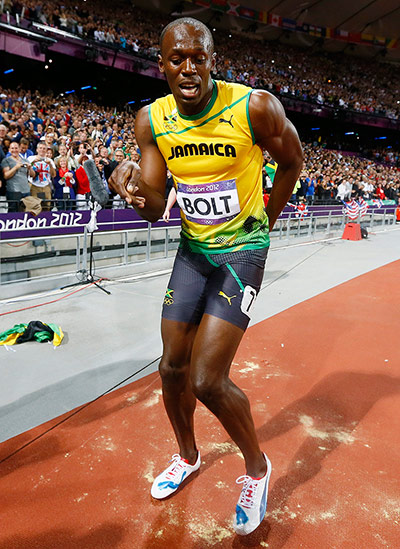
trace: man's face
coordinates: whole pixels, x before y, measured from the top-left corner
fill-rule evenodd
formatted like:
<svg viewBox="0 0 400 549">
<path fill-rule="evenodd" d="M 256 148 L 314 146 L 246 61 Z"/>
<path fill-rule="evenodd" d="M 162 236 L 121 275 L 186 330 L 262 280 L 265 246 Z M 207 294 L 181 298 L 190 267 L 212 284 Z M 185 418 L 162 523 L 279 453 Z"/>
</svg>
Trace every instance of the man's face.
<svg viewBox="0 0 400 549">
<path fill-rule="evenodd" d="M 14 142 L 12 142 L 9 147 L 9 151 L 12 156 L 18 156 L 19 152 L 19 144 Z"/>
<path fill-rule="evenodd" d="M 26 152 L 28 148 L 28 144 L 24 143 L 20 143 L 20 151 L 21 153 L 25 153 Z"/>
<path fill-rule="evenodd" d="M 124 159 L 124 153 L 121 151 L 116 151 L 114 157 L 117 162 L 122 162 Z"/>
<path fill-rule="evenodd" d="M 46 149 L 46 145 L 43 143 L 39 143 L 37 146 L 37 152 L 38 156 L 43 157 L 45 157 Z"/>
<path fill-rule="evenodd" d="M 161 54 L 159 58 L 159 70 L 166 75 L 168 83 L 178 105 L 180 111 L 187 114 L 194 114 L 199 112 L 207 105 L 212 93 L 212 82 L 210 74 L 215 65 L 215 59 L 211 45 L 206 34 L 201 30 L 187 24 L 183 24 L 168 30 L 164 37 Z"/>
<path fill-rule="evenodd" d="M 107 147 L 104 147 L 104 146 L 100 148 L 100 151 L 99 151 L 102 158 L 107 158 L 108 156 L 108 152 Z"/>
</svg>

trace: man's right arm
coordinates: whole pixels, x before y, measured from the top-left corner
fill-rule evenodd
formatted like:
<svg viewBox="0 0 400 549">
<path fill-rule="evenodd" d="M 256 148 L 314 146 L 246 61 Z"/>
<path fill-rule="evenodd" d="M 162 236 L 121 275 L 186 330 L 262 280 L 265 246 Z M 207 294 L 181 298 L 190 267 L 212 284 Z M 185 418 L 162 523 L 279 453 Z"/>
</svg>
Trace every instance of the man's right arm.
<svg viewBox="0 0 400 549">
<path fill-rule="evenodd" d="M 8 163 L 4 162 L 3 164 L 2 162 L 4 180 L 7 180 L 13 177 L 22 166 L 22 162 L 16 162 L 12 168 Z"/>
<path fill-rule="evenodd" d="M 165 207 L 166 164 L 154 140 L 149 119 L 149 107 L 144 107 L 138 112 L 135 125 L 135 132 L 137 141 L 141 154 L 140 168 L 136 163 L 130 161 L 122 162 L 113 172 L 109 181 L 111 188 L 130 204 L 134 207 L 137 212 L 145 219 L 151 222 L 157 221 L 163 214 Z"/>
</svg>

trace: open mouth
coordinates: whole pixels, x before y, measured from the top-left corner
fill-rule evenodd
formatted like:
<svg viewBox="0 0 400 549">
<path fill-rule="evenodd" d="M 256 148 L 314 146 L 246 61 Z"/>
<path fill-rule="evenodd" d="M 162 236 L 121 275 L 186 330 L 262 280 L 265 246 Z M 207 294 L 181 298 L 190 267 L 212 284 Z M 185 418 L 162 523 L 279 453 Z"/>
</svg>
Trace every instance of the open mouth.
<svg viewBox="0 0 400 549">
<path fill-rule="evenodd" d="M 188 83 L 186 84 L 184 83 L 179 85 L 179 87 L 184 97 L 190 98 L 196 96 L 199 90 L 199 85 L 195 84 Z"/>
</svg>

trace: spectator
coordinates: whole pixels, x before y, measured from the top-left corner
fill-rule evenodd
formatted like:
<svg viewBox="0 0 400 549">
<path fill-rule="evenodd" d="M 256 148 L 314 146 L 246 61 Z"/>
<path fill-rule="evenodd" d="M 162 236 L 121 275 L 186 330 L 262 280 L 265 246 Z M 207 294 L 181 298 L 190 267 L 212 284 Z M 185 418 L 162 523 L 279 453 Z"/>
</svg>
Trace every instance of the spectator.
<svg viewBox="0 0 400 549">
<path fill-rule="evenodd" d="M 34 171 L 34 175 L 31 188 L 31 195 L 44 199 L 42 206 L 43 210 L 51 210 L 52 189 L 53 187 L 52 180 L 56 174 L 55 166 L 53 160 L 46 156 L 47 147 L 44 141 L 37 144 L 37 154 L 28 158 Z"/>
<path fill-rule="evenodd" d="M 88 178 L 82 164 L 89 158 L 83 155 L 82 162 L 76 170 L 75 172 L 76 184 L 76 209 L 85 210 L 89 209 L 88 199 L 90 191 L 90 187 Z"/>
<path fill-rule="evenodd" d="M 68 148 L 66 144 L 62 142 L 59 146 L 58 152 L 58 156 L 55 157 L 54 161 L 56 165 L 59 165 L 60 159 L 65 157 L 67 160 L 68 166 L 68 170 L 72 170 L 76 169 L 79 165 L 72 153 L 71 148 Z"/>
<path fill-rule="evenodd" d="M 385 200 L 386 198 L 386 196 L 381 184 L 378 184 L 377 188 L 375 190 L 374 195 L 377 199 L 381 200 Z"/>
<path fill-rule="evenodd" d="M 306 177 L 307 188 L 306 193 L 306 197 L 308 204 L 312 204 L 314 200 L 315 189 L 316 185 L 316 180 L 315 176 L 311 176 Z"/>
<path fill-rule="evenodd" d="M 114 155 L 114 159 L 108 165 L 104 167 L 104 173 L 106 178 L 107 184 L 108 189 L 108 182 L 111 175 L 114 170 L 119 164 L 125 160 L 125 154 L 122 148 L 116 148 Z M 118 208 L 126 208 L 126 203 L 119 195 L 114 193 L 110 191 L 111 195 L 113 198 L 112 202 L 112 206 L 114 209 Z"/>
<path fill-rule="evenodd" d="M 58 161 L 58 167 L 54 184 L 54 198 L 58 199 L 57 204 L 57 208 L 60 210 L 71 210 L 75 202 L 76 195 L 75 188 L 75 181 L 74 172 L 68 168 L 68 160 L 66 156 L 60 158 Z"/>
<path fill-rule="evenodd" d="M 22 137 L 19 142 L 20 146 L 20 155 L 23 159 L 27 160 L 30 157 L 34 155 L 33 151 L 29 148 L 29 140 L 24 137 Z"/>
<path fill-rule="evenodd" d="M 20 145 L 16 142 L 12 142 L 10 146 L 10 155 L 2 160 L 1 165 L 3 172 L 4 179 L 6 182 L 6 195 L 8 203 L 8 212 L 14 212 L 18 211 L 19 201 L 23 198 L 30 195 L 30 188 L 28 178 L 28 174 L 34 176 L 35 174 L 30 164 L 20 156 Z"/>
</svg>

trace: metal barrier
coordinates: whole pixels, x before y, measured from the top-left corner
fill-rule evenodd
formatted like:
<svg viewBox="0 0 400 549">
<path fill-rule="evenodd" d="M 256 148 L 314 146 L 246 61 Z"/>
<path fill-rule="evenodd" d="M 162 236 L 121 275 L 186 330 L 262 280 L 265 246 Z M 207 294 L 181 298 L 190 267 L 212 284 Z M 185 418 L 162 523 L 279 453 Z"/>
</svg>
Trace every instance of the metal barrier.
<svg viewBox="0 0 400 549">
<path fill-rule="evenodd" d="M 69 274 L 83 275 L 88 271 L 89 257 L 89 240 L 86 227 L 83 235 L 62 235 L 23 239 L 10 239 L 0 241 L 0 280 L 2 285 L 22 281 L 46 279 Z M 154 228 L 149 222 L 147 227 L 127 230 L 98 232 L 94 233 L 93 257 L 96 269 L 131 265 L 170 257 L 172 252 L 176 250 L 179 243 L 180 223 L 178 219 L 172 219 L 168 225 Z M 272 241 L 290 241 L 296 239 L 312 240 L 321 235 L 334 236 L 343 231 L 347 218 L 342 214 L 338 215 L 330 211 L 328 215 L 316 215 L 312 213 L 304 217 L 298 216 L 291 212 L 287 217 L 280 217 L 270 235 Z M 373 211 L 362 218 L 361 225 L 369 229 L 384 228 L 395 224 L 395 216 L 385 212 L 379 213 Z"/>
</svg>

